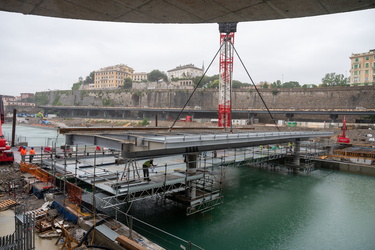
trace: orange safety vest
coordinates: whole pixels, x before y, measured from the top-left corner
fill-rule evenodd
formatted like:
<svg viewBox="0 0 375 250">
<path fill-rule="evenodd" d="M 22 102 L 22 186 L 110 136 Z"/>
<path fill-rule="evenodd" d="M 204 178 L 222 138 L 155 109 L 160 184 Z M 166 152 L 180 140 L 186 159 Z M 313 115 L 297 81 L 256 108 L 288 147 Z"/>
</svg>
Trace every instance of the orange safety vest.
<svg viewBox="0 0 375 250">
<path fill-rule="evenodd" d="M 35 155 L 35 150 L 33 149 L 31 149 L 29 153 L 31 155 Z"/>
<path fill-rule="evenodd" d="M 20 154 L 22 155 L 26 155 L 27 154 L 27 150 L 25 149 L 21 149 Z"/>
</svg>

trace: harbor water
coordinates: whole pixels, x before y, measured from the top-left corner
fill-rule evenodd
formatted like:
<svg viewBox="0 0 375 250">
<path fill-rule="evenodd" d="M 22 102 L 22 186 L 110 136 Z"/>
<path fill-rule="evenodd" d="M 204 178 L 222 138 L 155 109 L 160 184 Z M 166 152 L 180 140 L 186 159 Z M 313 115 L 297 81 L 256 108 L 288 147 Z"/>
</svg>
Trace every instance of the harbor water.
<svg viewBox="0 0 375 250">
<path fill-rule="evenodd" d="M 312 249 L 375 249 L 375 177 L 348 173 L 331 170 L 319 169 L 305 175 L 295 175 L 268 171 L 246 166 L 237 167 L 229 166 L 225 168 L 225 176 L 222 186 L 222 193 L 224 197 L 224 203 L 205 213 L 186 216 L 184 207 L 170 201 L 165 202 L 157 198 L 145 199 L 123 207 L 123 211 L 127 211 L 136 218 L 206 249 L 283 249 L 287 250 Z M 34 142 L 28 139 L 30 146 L 45 146 L 49 138 L 63 139 L 62 135 L 58 136 L 56 130 L 18 126 L 17 135 L 24 136 L 28 138 L 40 137 L 38 141 Z M 136 231 L 168 249 L 182 249 L 178 243 L 174 243 L 161 234 L 136 228 Z M 12 134 L 10 125 L 4 125 L 4 132 Z"/>
<path fill-rule="evenodd" d="M 307 175 L 299 175 L 283 174 L 247 167 L 227 167 L 226 172 L 226 178 L 223 184 L 224 203 L 205 213 L 186 217 L 183 208 L 178 207 L 174 204 L 169 206 L 162 205 L 156 200 L 145 200 L 133 205 L 129 212 L 134 216 L 148 223 L 188 241 L 192 242 L 205 249 L 289 249 L 375 249 L 375 177 L 345 173 L 332 170 L 316 170 Z M 165 245 L 169 249 L 179 249 L 178 246 L 152 235 L 160 245 Z"/>
<path fill-rule="evenodd" d="M 36 147 L 41 146 L 51 146 L 56 145 L 60 146 L 65 144 L 65 138 L 63 135 L 59 135 L 56 128 L 48 128 L 31 126 L 23 125 L 17 125 L 16 129 L 16 133 L 15 144 L 26 142 L 28 143 L 28 146 L 32 146 Z M 12 134 L 12 128 L 11 124 L 3 124 L 3 133 L 9 142 L 11 142 Z"/>
</svg>

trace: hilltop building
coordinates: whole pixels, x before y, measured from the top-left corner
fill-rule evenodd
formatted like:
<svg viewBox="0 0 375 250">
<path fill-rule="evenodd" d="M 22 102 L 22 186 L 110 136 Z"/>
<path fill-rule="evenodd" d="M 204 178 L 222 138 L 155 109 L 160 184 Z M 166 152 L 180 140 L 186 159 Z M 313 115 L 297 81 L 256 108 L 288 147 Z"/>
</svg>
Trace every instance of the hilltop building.
<svg viewBox="0 0 375 250">
<path fill-rule="evenodd" d="M 372 83 L 375 83 L 375 49 L 373 49 L 368 52 L 362 53 L 354 54 L 350 57 L 351 61 L 350 80 L 350 84 L 353 85 L 364 85 Z"/>
<path fill-rule="evenodd" d="M 188 65 L 179 66 L 174 69 L 170 70 L 167 71 L 168 79 L 170 81 L 173 79 L 177 78 L 180 79 L 191 79 L 196 77 L 197 76 L 202 76 L 204 72 L 204 70 L 194 66 L 193 64 L 186 64 Z"/>
<path fill-rule="evenodd" d="M 198 76 L 202 76 L 204 74 L 204 70 L 202 66 L 202 69 L 196 67 L 192 64 L 186 64 L 188 65 L 179 66 L 174 69 L 170 70 L 167 71 L 168 79 L 171 83 L 171 87 L 172 86 L 177 89 L 190 89 L 194 88 L 194 83 L 192 79 Z"/>
<path fill-rule="evenodd" d="M 145 72 L 141 72 L 139 73 L 134 73 L 132 76 L 132 81 L 135 82 L 143 82 L 148 80 L 147 73 Z"/>
<path fill-rule="evenodd" d="M 96 89 L 117 88 L 122 85 L 124 84 L 124 79 L 127 78 L 131 78 L 132 80 L 132 74 L 133 76 L 134 69 L 128 66 L 123 64 L 102 68 L 99 70 L 95 71 L 94 78 L 94 88 Z"/>
</svg>

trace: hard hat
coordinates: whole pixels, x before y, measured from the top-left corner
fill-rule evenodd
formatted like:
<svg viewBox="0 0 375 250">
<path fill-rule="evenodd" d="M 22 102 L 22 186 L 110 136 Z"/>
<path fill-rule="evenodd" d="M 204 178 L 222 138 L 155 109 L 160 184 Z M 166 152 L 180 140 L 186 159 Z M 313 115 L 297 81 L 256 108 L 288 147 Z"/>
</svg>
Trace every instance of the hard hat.
<svg viewBox="0 0 375 250">
<path fill-rule="evenodd" d="M 26 146 L 23 146 L 23 148 L 26 148 Z"/>
<path fill-rule="evenodd" d="M 34 147 L 31 147 L 31 149 L 34 149 Z"/>
</svg>

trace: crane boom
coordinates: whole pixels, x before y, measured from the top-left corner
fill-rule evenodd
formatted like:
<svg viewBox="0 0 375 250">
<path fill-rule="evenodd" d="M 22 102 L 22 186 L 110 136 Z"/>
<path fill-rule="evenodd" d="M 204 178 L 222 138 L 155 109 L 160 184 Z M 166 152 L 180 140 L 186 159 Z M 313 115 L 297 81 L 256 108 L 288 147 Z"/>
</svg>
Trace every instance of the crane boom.
<svg viewBox="0 0 375 250">
<path fill-rule="evenodd" d="M 346 116 L 344 116 L 343 121 L 343 126 L 341 127 L 342 133 L 339 137 L 338 135 L 338 142 L 341 143 L 350 143 L 350 139 L 346 137 L 346 132 L 347 128 L 346 121 Z"/>
</svg>

